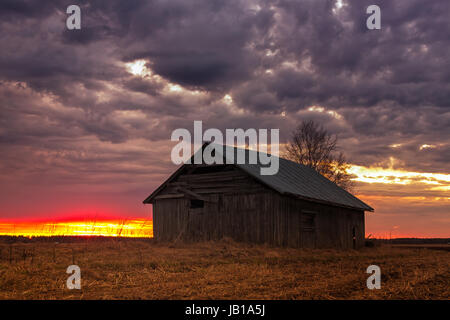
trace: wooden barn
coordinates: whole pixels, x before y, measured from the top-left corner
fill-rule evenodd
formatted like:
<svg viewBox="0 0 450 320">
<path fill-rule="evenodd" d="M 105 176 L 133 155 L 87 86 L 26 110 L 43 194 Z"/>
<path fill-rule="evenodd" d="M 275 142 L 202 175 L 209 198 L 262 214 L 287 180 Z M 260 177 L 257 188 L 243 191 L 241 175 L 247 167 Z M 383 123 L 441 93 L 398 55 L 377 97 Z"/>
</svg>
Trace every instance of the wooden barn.
<svg viewBox="0 0 450 320">
<path fill-rule="evenodd" d="M 312 248 L 359 248 L 364 245 L 365 227 L 364 211 L 374 211 L 366 204 L 310 168 L 279 157 L 279 172 L 274 175 L 261 175 L 259 164 L 184 164 L 147 198 L 143 202 L 153 205 L 153 218 L 154 238 L 159 241 L 168 241 L 179 240 L 186 241 L 215 240 L 227 237 L 240 241 L 286 246 Z M 236 153 L 238 148 L 219 146 L 226 163 L 226 148 L 233 148 Z M 247 156 L 254 151 L 245 150 Z"/>
</svg>

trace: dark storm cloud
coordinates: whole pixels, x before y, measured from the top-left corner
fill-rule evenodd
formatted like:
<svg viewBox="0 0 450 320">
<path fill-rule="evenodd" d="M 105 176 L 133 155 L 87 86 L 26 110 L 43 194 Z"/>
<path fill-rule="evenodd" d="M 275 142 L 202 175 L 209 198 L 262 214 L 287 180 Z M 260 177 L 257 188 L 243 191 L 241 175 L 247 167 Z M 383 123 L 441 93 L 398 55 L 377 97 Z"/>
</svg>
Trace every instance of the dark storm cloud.
<svg viewBox="0 0 450 320">
<path fill-rule="evenodd" d="M 2 20 L 9 20 L 25 18 L 31 18 L 42 17 L 51 13 L 55 9 L 54 4 L 50 1 L 45 1 L 38 2 L 30 0 L 4 0 L 0 2 L 0 17 L 2 17 Z"/>
<path fill-rule="evenodd" d="M 128 34 L 125 40 L 126 46 L 124 58 L 130 60 L 140 58 L 146 58 L 150 60 L 154 71 L 171 81 L 190 87 L 201 87 L 213 90 L 219 90 L 228 89 L 239 82 L 249 78 L 258 63 L 258 52 L 249 47 L 252 41 L 265 33 L 270 25 L 273 13 L 269 10 L 263 10 L 256 12 L 248 7 L 245 2 L 235 1 L 170 1 L 166 2 L 156 2 L 146 5 L 141 12 L 137 13 L 129 24 Z"/>
</svg>

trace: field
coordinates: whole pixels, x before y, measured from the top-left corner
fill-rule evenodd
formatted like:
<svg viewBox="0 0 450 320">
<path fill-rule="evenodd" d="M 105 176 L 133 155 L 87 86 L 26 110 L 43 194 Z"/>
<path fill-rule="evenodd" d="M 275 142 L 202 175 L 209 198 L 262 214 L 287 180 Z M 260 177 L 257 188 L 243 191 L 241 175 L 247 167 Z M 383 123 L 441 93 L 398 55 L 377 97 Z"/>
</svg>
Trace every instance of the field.
<svg viewBox="0 0 450 320">
<path fill-rule="evenodd" d="M 156 244 L 151 240 L 85 239 L 67 243 L 44 242 L 26 243 L 0 243 L 0 299 L 450 299 L 450 251 L 424 248 L 392 247 L 386 246 L 368 248 L 358 251 L 314 250 L 279 248 L 260 245 L 239 244 L 229 240 L 192 244 Z M 75 263 L 81 268 L 82 290 L 69 290 L 66 286 L 66 268 Z M 369 290 L 366 286 L 366 268 L 373 263 L 381 268 L 381 290 Z"/>
</svg>

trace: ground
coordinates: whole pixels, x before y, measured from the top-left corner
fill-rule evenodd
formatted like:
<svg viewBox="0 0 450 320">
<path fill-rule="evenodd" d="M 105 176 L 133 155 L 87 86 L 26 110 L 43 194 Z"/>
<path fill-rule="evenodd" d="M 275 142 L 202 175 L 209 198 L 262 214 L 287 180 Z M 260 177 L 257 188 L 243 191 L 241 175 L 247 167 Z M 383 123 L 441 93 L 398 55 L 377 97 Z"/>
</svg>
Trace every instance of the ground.
<svg viewBox="0 0 450 320">
<path fill-rule="evenodd" d="M 279 248 L 261 245 L 240 244 L 229 240 L 192 244 L 157 244 L 150 240 L 87 239 L 71 243 L 0 243 L 0 299 L 450 299 L 450 252 L 441 248 L 415 248 L 386 246 L 346 251 Z M 66 286 L 66 269 L 71 263 L 81 267 L 82 290 L 69 290 Z M 366 285 L 368 266 L 374 264 L 381 268 L 381 290 L 369 290 Z"/>
</svg>

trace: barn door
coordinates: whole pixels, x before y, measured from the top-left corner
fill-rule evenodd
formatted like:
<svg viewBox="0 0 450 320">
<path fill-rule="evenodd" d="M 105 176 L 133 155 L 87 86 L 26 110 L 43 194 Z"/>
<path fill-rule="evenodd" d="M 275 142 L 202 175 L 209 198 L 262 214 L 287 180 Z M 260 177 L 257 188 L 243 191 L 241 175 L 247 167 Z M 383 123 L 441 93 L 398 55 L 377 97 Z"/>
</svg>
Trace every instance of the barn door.
<svg viewBox="0 0 450 320">
<path fill-rule="evenodd" d="M 302 211 L 301 214 L 301 247 L 306 248 L 315 248 L 316 246 L 316 213 L 311 211 Z"/>
<path fill-rule="evenodd" d="M 188 223 L 187 227 L 188 233 L 187 237 L 191 240 L 202 240 L 204 236 L 204 229 L 202 225 L 202 222 L 204 218 L 204 206 L 205 204 L 203 200 L 190 199 L 190 206 L 188 210 L 188 219 L 187 223 Z"/>
</svg>

